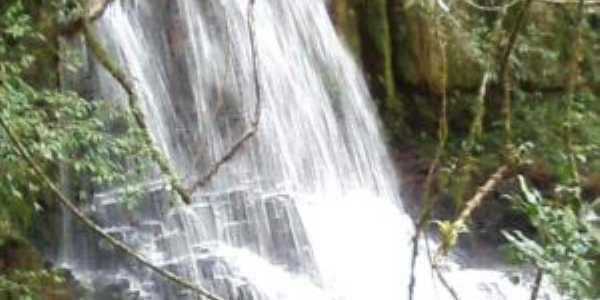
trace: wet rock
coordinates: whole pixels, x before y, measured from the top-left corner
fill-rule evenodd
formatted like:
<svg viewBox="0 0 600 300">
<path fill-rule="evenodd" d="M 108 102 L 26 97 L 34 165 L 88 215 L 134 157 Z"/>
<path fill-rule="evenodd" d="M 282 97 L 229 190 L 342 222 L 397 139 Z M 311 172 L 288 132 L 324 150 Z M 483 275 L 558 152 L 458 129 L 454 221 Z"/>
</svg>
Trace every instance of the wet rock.
<svg viewBox="0 0 600 300">
<path fill-rule="evenodd" d="M 128 279 L 122 278 L 117 279 L 107 276 L 106 276 L 96 278 L 93 282 L 94 290 L 93 295 L 93 299 L 112 300 L 131 300 L 136 299 L 127 297 L 130 287 L 130 283 Z"/>
</svg>

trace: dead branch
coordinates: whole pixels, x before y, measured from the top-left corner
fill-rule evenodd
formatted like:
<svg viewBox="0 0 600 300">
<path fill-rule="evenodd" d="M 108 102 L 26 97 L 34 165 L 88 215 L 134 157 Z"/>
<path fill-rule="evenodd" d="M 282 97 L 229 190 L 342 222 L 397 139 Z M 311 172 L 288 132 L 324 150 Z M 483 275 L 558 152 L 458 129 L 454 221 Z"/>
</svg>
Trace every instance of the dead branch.
<svg viewBox="0 0 600 300">
<path fill-rule="evenodd" d="M 427 256 L 429 262 L 432 268 L 432 270 L 444 288 L 447 290 L 454 300 L 460 300 L 458 293 L 452 286 L 446 278 L 441 269 L 439 265 L 435 264 L 434 261 L 433 256 L 431 252 L 431 248 L 429 244 L 429 240 L 428 233 L 424 231 L 424 236 L 425 240 Z M 433 276 L 432 279 L 436 279 Z"/>
<path fill-rule="evenodd" d="M 543 269 L 539 268 L 537 271 L 534 283 L 532 289 L 532 294 L 531 292 L 530 300 L 537 300 L 543 277 L 544 273 Z"/>
<path fill-rule="evenodd" d="M 247 18 L 248 20 L 247 24 L 251 48 L 253 68 L 253 78 L 255 97 L 255 106 L 254 117 L 249 127 L 243 135 L 234 143 L 231 146 L 222 157 L 210 166 L 208 172 L 193 183 L 189 191 L 191 193 L 207 185 L 210 181 L 219 171 L 222 166 L 235 157 L 236 154 L 242 149 L 246 142 L 256 135 L 260 121 L 261 113 L 261 93 L 258 51 L 256 43 L 256 37 L 254 16 L 253 9 L 254 11 L 255 0 L 251 0 L 248 7 Z"/>
<path fill-rule="evenodd" d="M 504 165 L 497 169 L 497 171 L 488 179 L 484 185 L 479 188 L 474 197 L 469 200 L 459 216 L 454 222 L 456 224 L 465 224 L 467 219 L 469 218 L 475 208 L 479 206 L 485 197 L 489 195 L 494 189 L 510 172 L 510 168 L 506 165 Z"/>
<path fill-rule="evenodd" d="M 521 1 L 522 0 L 514 0 L 511 2 L 507 4 L 495 6 L 491 6 L 481 5 L 469 0 L 463 0 L 465 3 L 474 8 L 481 11 L 492 12 L 501 12 L 515 5 Z"/>
<path fill-rule="evenodd" d="M 179 184 L 175 172 L 172 168 L 162 152 L 155 144 L 152 139 L 152 135 L 147 125 L 142 111 L 138 103 L 138 96 L 133 82 L 125 71 L 114 60 L 110 58 L 110 55 L 98 39 L 94 32 L 91 24 L 84 20 L 83 32 L 88 46 L 94 55 L 96 59 L 109 73 L 119 84 L 127 94 L 129 111 L 133 116 L 137 126 L 142 130 L 143 136 L 145 143 L 151 147 L 151 159 L 156 162 L 161 172 L 167 176 L 170 184 L 182 201 L 188 204 L 192 203 L 192 198 L 185 188 Z"/>
<path fill-rule="evenodd" d="M 503 75 L 507 73 L 507 68 L 509 64 L 509 60 L 513 50 L 516 43 L 517 38 L 523 26 L 526 17 L 533 0 L 526 0 L 521 9 L 514 24 L 510 33 L 509 39 L 505 49 L 504 50 L 500 64 L 500 70 L 499 74 Z"/>
<path fill-rule="evenodd" d="M 454 288 L 445 277 L 441 270 L 440 270 L 439 266 L 435 265 L 433 265 L 433 269 L 438 279 L 450 294 L 454 300 L 461 300 L 457 292 Z"/>
<path fill-rule="evenodd" d="M 442 99 L 438 130 L 439 140 L 434 159 L 429 167 L 427 176 L 424 184 L 423 207 L 420 217 L 416 225 L 415 233 L 412 239 L 411 266 L 409 284 L 409 300 L 413 300 L 416 283 L 415 269 L 419 253 L 419 244 L 420 236 L 425 226 L 431 217 L 431 214 L 437 202 L 437 198 L 431 198 L 431 191 L 434 177 L 446 148 L 448 136 L 448 120 L 447 116 L 448 112 L 447 85 L 447 75 L 448 77 L 447 66 L 446 43 L 440 39 L 440 24 L 436 25 L 436 34 L 440 43 L 440 48 L 442 61 L 441 65 L 442 71 L 442 82 L 441 91 Z"/>
<path fill-rule="evenodd" d="M 87 44 L 98 61 L 122 87 L 128 96 L 128 104 L 137 126 L 144 132 L 144 138 L 149 145 L 153 145 L 151 153 L 152 158 L 158 165 L 161 171 L 169 177 L 169 183 L 182 200 L 189 205 L 192 201 L 191 193 L 204 186 L 217 174 L 221 167 L 231 160 L 256 133 L 261 117 L 261 101 L 260 76 L 259 72 L 253 9 L 254 11 L 255 0 L 250 1 L 248 8 L 248 26 L 252 51 L 255 95 L 256 99 L 254 118 L 248 129 L 225 153 L 221 158 L 211 165 L 205 175 L 196 180 L 188 190 L 182 186 L 176 178 L 175 173 L 162 153 L 154 144 L 151 134 L 138 103 L 138 97 L 133 83 L 126 72 L 115 62 L 111 59 L 108 53 L 96 37 L 92 27 L 91 22 L 100 17 L 113 0 L 101 0 L 92 5 L 85 16 L 77 21 L 83 23 L 82 28 Z"/>
<path fill-rule="evenodd" d="M 73 214 L 77 219 L 80 222 L 94 233 L 125 254 L 131 257 L 144 266 L 152 270 L 164 278 L 196 293 L 209 300 L 223 300 L 222 298 L 189 281 L 154 264 L 149 260 L 124 243 L 114 238 L 108 234 L 100 227 L 90 219 L 65 195 L 61 191 L 34 160 L 28 151 L 15 133 L 11 129 L 8 123 L 4 119 L 0 117 L 0 125 L 7 134 L 10 142 L 16 150 L 18 155 L 25 160 L 32 172 L 41 179 L 44 184 L 57 196 L 57 200 Z"/>
<path fill-rule="evenodd" d="M 469 138 L 468 141 L 468 145 L 469 149 L 474 146 L 476 139 L 482 135 L 483 129 L 483 122 L 485 114 L 485 103 L 487 95 L 487 91 L 492 75 L 490 71 L 486 71 L 483 76 L 479 92 L 477 103 L 477 107 L 473 121 L 471 125 Z"/>
<path fill-rule="evenodd" d="M 447 256 L 451 248 L 455 246 L 460 233 L 465 231 L 467 221 L 471 214 L 494 189 L 502 180 L 510 174 L 510 168 L 507 164 L 497 169 L 495 173 L 491 175 L 484 185 L 479 188 L 474 196 L 469 200 L 457 219 L 450 223 L 440 222 L 440 229 L 443 235 L 441 244 L 436 255 L 436 262 Z"/>
</svg>

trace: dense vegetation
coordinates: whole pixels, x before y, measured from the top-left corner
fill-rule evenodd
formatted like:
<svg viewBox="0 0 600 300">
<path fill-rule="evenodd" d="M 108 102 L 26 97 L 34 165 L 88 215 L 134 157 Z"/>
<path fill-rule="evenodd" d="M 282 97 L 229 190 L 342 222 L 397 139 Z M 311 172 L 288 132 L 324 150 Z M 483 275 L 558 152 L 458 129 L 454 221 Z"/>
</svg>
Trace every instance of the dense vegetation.
<svg viewBox="0 0 600 300">
<path fill-rule="evenodd" d="M 468 235 L 480 234 L 473 219 L 495 215 L 495 230 L 487 233 L 512 250 L 509 256 L 516 261 L 532 264 L 538 269 L 538 277 L 549 276 L 564 294 L 573 299 L 598 299 L 600 294 L 600 159 L 600 58 L 596 54 L 600 49 L 600 10 L 594 1 L 465 1 L 331 0 L 331 11 L 341 34 L 363 63 L 394 153 L 416 152 L 427 164 L 410 172 L 423 173 L 418 220 L 419 229 L 428 229 L 428 224 L 436 224 L 443 244 L 441 257 L 451 251 L 465 229 L 470 228 Z M 62 39 L 83 34 L 87 13 L 77 1 L 8 0 L 0 3 L 0 298 L 29 299 L 61 291 L 63 282 L 60 275 L 46 269 L 30 242 L 46 216 L 56 207 L 54 200 L 62 198 L 55 190 L 64 176 L 76 176 L 96 186 L 130 183 L 133 195 L 136 179 L 156 162 L 166 176 L 171 176 L 153 147 L 133 108 L 122 110 L 67 90 L 62 79 L 65 71 L 78 65 L 77 55 L 60 46 Z M 67 197 L 76 201 L 87 201 L 84 187 L 74 186 Z M 507 201 L 513 205 L 499 212 L 487 203 Z M 439 207 L 452 207 L 450 214 L 438 214 Z M 520 220 L 515 224 L 505 220 Z"/>
<path fill-rule="evenodd" d="M 402 152 L 429 153 L 419 157 L 430 162 L 423 169 L 424 175 L 418 227 L 436 223 L 443 242 L 442 253 L 446 255 L 459 240 L 461 232 L 469 231 L 468 235 L 482 235 L 514 248 L 511 257 L 538 267 L 538 279 L 547 274 L 565 295 L 573 299 L 597 299 L 600 295 L 600 242 L 599 238 L 600 188 L 600 101 L 600 62 L 597 55 L 600 45 L 599 8 L 592 1 L 351 1 L 332 1 L 332 11 L 338 27 L 361 58 L 394 149 L 402 157 Z M 484 234 L 480 224 L 493 219 L 492 230 Z M 440 208 L 450 208 L 451 213 L 441 214 L 431 217 Z M 492 202 L 511 203 L 504 207 Z"/>
<path fill-rule="evenodd" d="M 60 84 L 59 60 L 63 63 L 60 67 L 67 68 L 74 66 L 75 58 L 62 58 L 57 33 L 68 21 L 68 13 L 76 13 L 75 9 L 68 9 L 62 1 L 46 1 L 42 4 L 35 1 L 9 1 L 0 5 L 0 142 L 0 288 L 0 299 L 29 299 L 42 293 L 52 295 L 63 282 L 59 276 L 44 269 L 41 259 L 24 238 L 34 236 L 35 223 L 56 205 L 52 202 L 56 196 L 53 185 L 59 185 L 61 176 L 77 176 L 98 186 L 106 186 L 126 182 L 135 184 L 135 177 L 146 168 L 150 150 L 142 138 L 143 133 L 132 125 L 130 116 L 93 99 L 84 99 L 72 92 L 62 91 Z M 85 194 L 75 194 L 78 201 L 85 201 Z"/>
</svg>

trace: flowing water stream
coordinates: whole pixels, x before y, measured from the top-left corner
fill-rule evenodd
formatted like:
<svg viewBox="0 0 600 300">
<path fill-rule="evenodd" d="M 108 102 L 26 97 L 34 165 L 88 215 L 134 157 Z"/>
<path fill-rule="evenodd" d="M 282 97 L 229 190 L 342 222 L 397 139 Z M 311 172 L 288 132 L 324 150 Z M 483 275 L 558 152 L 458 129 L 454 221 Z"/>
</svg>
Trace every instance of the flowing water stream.
<svg viewBox="0 0 600 300">
<path fill-rule="evenodd" d="M 146 195 L 139 206 L 130 212 L 119 204 L 120 188 L 95 192 L 88 211 L 108 232 L 126 242 L 157 264 L 217 293 L 226 299 L 369 300 L 407 299 L 412 222 L 402 207 L 397 178 L 386 150 L 365 82 L 353 59 L 338 38 L 327 13 L 325 2 L 316 0 L 257 0 L 254 12 L 258 70 L 254 69 L 248 22 L 248 0 L 154 0 L 150 1 L 115 1 L 98 22 L 98 31 L 109 49 L 130 72 L 143 102 L 143 109 L 154 138 L 181 177 L 191 182 L 206 172 L 252 124 L 257 101 L 254 87 L 256 74 L 261 93 L 259 130 L 234 159 L 225 165 L 207 186 L 196 191 L 193 205 L 172 207 L 162 182 L 151 176 L 145 184 Z M 118 255 L 66 219 L 65 242 L 59 259 L 96 286 L 106 285 L 134 299 L 195 299 L 193 295 L 160 279 L 154 274 Z M 527 290 L 510 283 L 501 273 L 483 270 L 460 270 L 447 275 L 464 299 L 527 299 Z M 124 94 L 106 72 L 92 62 L 84 80 L 97 96 L 106 99 L 124 99 Z M 417 300 L 450 299 L 448 293 L 431 276 L 427 262 L 423 260 L 418 263 Z"/>
</svg>

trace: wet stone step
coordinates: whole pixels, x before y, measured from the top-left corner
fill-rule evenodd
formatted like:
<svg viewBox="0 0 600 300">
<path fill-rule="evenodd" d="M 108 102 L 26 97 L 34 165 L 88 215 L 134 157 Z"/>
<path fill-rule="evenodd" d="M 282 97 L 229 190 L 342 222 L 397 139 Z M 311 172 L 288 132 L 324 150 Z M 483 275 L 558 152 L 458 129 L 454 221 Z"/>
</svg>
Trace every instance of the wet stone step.
<svg viewBox="0 0 600 300">
<path fill-rule="evenodd" d="M 131 284 L 129 280 L 125 278 L 115 278 L 107 275 L 105 276 L 99 276 L 93 280 L 94 294 L 94 298 L 99 299 L 115 300 L 119 299 L 123 299 L 123 295 L 127 295 L 131 287 Z M 136 298 L 131 298 L 127 297 L 127 300 Z"/>
<path fill-rule="evenodd" d="M 126 226 L 131 224 L 135 222 L 135 217 L 133 213 L 127 210 L 121 203 L 117 202 L 110 202 L 110 203 L 97 206 L 94 216 L 99 220 L 100 220 L 100 224 L 107 226 Z"/>
<path fill-rule="evenodd" d="M 216 240 L 212 242 L 208 241 L 203 243 L 194 245 L 191 247 L 194 254 L 200 257 L 203 257 L 211 255 L 213 247 L 214 248 L 217 244 Z"/>
<path fill-rule="evenodd" d="M 226 299 L 236 299 L 237 293 L 237 288 L 232 284 L 231 280 L 230 280 L 226 278 L 220 278 L 213 280 L 212 284 L 215 290 Z"/>
<path fill-rule="evenodd" d="M 168 191 L 162 190 L 155 190 L 157 191 L 152 191 L 147 194 L 140 203 L 139 207 L 135 209 L 143 216 L 145 221 L 152 220 L 162 220 L 167 213 L 170 207 L 169 204 L 171 196 Z"/>
<path fill-rule="evenodd" d="M 163 234 L 164 232 L 163 225 L 161 222 L 155 221 L 151 221 L 147 222 L 144 222 L 138 226 L 139 230 L 143 231 L 155 237 L 157 237 Z"/>
<path fill-rule="evenodd" d="M 186 237 L 182 234 L 176 233 L 171 234 L 163 235 L 155 239 L 155 243 L 158 250 L 164 252 L 167 257 L 175 258 L 189 254 L 189 250 L 191 249 Z"/>
<path fill-rule="evenodd" d="M 217 229 L 216 218 L 214 210 L 212 206 L 208 205 L 203 205 L 201 206 L 194 206 L 193 209 L 196 215 L 198 220 L 200 220 L 201 224 L 206 235 L 206 239 L 217 239 Z"/>
<path fill-rule="evenodd" d="M 245 280 L 234 277 L 227 278 L 223 278 L 215 279 L 212 284 L 215 291 L 227 299 L 240 300 L 260 300 L 261 298 L 258 292 L 249 284 Z"/>
<path fill-rule="evenodd" d="M 209 257 L 201 258 L 196 260 L 196 265 L 199 272 L 203 279 L 208 280 L 215 280 L 215 277 L 225 275 L 231 274 L 231 270 L 220 258 L 212 256 L 214 257 Z"/>
</svg>

